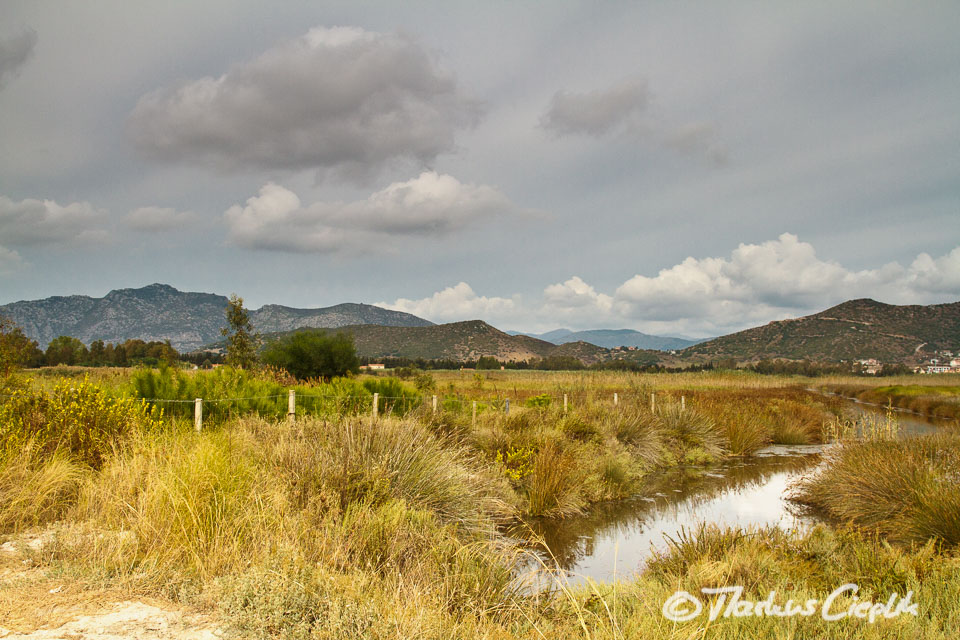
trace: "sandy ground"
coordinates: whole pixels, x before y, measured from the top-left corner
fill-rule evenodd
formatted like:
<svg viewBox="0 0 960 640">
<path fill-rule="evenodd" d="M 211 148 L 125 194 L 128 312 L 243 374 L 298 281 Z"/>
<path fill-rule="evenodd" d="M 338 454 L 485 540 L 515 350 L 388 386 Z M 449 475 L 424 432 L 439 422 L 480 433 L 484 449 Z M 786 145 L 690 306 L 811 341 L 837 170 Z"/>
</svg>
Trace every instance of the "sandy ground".
<svg viewBox="0 0 960 640">
<path fill-rule="evenodd" d="M 155 599 L 133 601 L 126 598 L 127 594 L 116 590 L 92 588 L 63 578 L 49 575 L 31 562 L 31 552 L 41 551 L 44 541 L 42 536 L 26 536 L 14 542 L 9 541 L 0 545 L 0 637 L 4 640 L 22 639 L 27 640 L 112 640 L 127 639 L 150 640 L 220 640 L 223 632 L 209 616 L 188 611 L 173 603 Z"/>
</svg>

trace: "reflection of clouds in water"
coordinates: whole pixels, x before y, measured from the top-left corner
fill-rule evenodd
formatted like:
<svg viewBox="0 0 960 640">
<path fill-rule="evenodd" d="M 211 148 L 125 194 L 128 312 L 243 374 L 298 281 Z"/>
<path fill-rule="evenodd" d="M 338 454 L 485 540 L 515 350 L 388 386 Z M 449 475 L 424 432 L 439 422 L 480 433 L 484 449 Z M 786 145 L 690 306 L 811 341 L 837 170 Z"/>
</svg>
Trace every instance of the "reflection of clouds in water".
<svg viewBox="0 0 960 640">
<path fill-rule="evenodd" d="M 640 570 L 653 551 L 666 549 L 669 538 L 676 539 L 681 532 L 695 530 L 700 523 L 707 522 L 725 526 L 749 527 L 775 525 L 793 529 L 804 522 L 790 513 L 784 496 L 790 483 L 813 465 L 817 457 L 805 456 L 771 456 L 738 463 L 721 468 L 722 474 L 714 472 L 691 475 L 688 470 L 665 474 L 654 481 L 647 496 L 599 508 L 586 517 L 554 523 L 542 530 L 547 543 L 560 565 L 572 574 L 572 581 L 577 582 L 586 577 L 604 581 L 619 577 L 628 577 Z"/>
</svg>

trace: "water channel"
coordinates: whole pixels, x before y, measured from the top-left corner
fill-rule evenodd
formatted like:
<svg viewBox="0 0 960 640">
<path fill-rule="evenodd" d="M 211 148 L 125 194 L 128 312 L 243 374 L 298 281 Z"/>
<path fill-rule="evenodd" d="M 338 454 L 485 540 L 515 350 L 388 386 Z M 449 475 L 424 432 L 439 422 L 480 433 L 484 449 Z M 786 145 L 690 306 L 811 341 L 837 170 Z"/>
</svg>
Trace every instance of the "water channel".
<svg viewBox="0 0 960 640">
<path fill-rule="evenodd" d="M 533 532 L 542 539 L 549 551 L 540 550 L 549 565 L 557 564 L 565 573 L 569 583 L 574 584 L 589 578 L 600 583 L 630 577 L 641 570 L 654 551 L 666 549 L 670 540 L 694 532 L 701 523 L 740 527 L 778 526 L 787 529 L 807 527 L 815 521 L 788 500 L 791 484 L 816 468 L 827 445 L 773 445 L 759 451 L 752 457 L 732 459 L 710 468 L 680 468 L 666 471 L 651 478 L 642 494 L 623 500 L 595 505 L 585 515 L 561 520 L 541 520 L 528 523 Z M 906 413 L 897 413 L 900 438 L 935 432 L 938 428 L 934 422 Z M 882 408 L 851 402 L 847 413 L 852 417 L 863 414 L 874 419 L 882 418 Z"/>
</svg>

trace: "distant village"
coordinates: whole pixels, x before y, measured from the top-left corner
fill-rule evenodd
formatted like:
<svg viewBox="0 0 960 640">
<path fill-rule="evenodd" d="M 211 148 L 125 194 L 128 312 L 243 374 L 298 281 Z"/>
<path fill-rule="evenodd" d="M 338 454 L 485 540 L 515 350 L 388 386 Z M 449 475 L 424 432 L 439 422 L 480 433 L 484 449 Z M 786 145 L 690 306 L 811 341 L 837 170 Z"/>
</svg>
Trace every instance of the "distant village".
<svg viewBox="0 0 960 640">
<path fill-rule="evenodd" d="M 948 350 L 936 351 L 935 356 L 930 358 L 924 363 L 914 369 L 914 373 L 925 373 L 929 374 L 938 373 L 955 373 L 960 372 L 960 352 L 955 352 Z"/>
<path fill-rule="evenodd" d="M 934 355 L 913 368 L 913 372 L 919 374 L 960 373 L 960 353 L 949 350 L 935 351 Z M 859 359 L 855 362 L 861 373 L 877 375 L 882 371 L 883 363 L 875 358 Z"/>
</svg>

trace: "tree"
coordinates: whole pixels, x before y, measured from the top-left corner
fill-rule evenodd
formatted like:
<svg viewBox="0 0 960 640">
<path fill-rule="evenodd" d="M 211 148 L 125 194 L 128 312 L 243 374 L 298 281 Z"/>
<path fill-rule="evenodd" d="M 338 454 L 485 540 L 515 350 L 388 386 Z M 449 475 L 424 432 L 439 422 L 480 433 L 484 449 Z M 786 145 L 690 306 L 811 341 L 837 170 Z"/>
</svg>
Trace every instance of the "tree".
<svg viewBox="0 0 960 640">
<path fill-rule="evenodd" d="M 5 377 L 21 366 L 37 366 L 43 355 L 35 341 L 31 340 L 12 321 L 0 316 L 0 376 Z"/>
<path fill-rule="evenodd" d="M 51 366 L 60 364 L 73 365 L 83 363 L 88 358 L 88 352 L 87 348 L 79 339 L 68 336 L 59 336 L 49 343 L 45 355 L 46 363 Z"/>
<path fill-rule="evenodd" d="M 359 370 L 359 363 L 352 335 L 341 333 L 332 335 L 322 331 L 305 330 L 294 333 L 268 344 L 262 354 L 262 360 L 267 364 L 284 369 L 298 379 L 327 378 L 355 373 Z"/>
<path fill-rule="evenodd" d="M 260 336 L 254 332 L 247 310 L 243 306 L 243 299 L 232 293 L 226 312 L 226 317 L 229 326 L 220 332 L 227 337 L 226 360 L 229 365 L 238 368 L 254 368 L 257 363 L 257 350 L 260 340 Z"/>
</svg>

